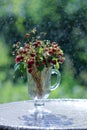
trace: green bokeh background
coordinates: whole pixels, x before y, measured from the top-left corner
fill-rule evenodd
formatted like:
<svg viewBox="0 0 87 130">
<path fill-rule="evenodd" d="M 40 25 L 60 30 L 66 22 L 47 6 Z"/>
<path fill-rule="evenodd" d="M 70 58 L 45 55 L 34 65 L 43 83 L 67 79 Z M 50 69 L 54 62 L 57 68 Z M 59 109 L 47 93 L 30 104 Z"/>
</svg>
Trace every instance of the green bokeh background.
<svg viewBox="0 0 87 130">
<path fill-rule="evenodd" d="M 26 79 L 21 77 L 17 74 L 15 78 L 14 73 L 14 58 L 11 53 L 12 49 L 12 45 L 18 41 L 19 41 L 23 42 L 25 33 L 29 32 L 32 28 L 37 28 L 39 32 L 42 31 L 47 32 L 47 39 L 58 42 L 59 46 L 64 50 L 65 57 L 66 59 L 64 64 L 60 66 L 61 78 L 61 83 L 59 87 L 50 94 L 49 98 L 87 98 L 87 1 L 85 0 L 19 0 L 21 1 L 15 0 L 0 0 L 0 103 L 2 103 L 14 101 L 27 100 L 31 98 L 28 96 Z"/>
</svg>

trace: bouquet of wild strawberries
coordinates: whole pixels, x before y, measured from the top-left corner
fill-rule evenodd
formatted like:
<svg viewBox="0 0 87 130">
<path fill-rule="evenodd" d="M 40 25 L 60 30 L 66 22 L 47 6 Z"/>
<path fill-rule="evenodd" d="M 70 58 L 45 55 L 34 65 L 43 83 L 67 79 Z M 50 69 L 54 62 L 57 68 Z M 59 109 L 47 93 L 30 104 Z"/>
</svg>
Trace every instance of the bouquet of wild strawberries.
<svg viewBox="0 0 87 130">
<path fill-rule="evenodd" d="M 38 71 L 42 71 L 44 68 L 45 67 L 56 67 L 54 68 L 59 69 L 59 64 L 63 63 L 65 58 L 64 57 L 63 51 L 60 48 L 56 42 L 51 42 L 48 40 L 41 40 L 39 36 L 39 39 L 36 34 L 36 30 L 33 29 L 31 32 L 26 34 L 25 36 L 27 40 L 26 41 L 23 45 L 19 42 L 18 42 L 14 45 L 14 49 L 15 48 L 13 53 L 15 54 L 15 62 L 16 62 L 15 66 L 15 70 L 19 69 L 22 74 L 26 69 L 27 69 L 29 73 L 33 73 L 32 72 L 34 69 Z"/>
</svg>

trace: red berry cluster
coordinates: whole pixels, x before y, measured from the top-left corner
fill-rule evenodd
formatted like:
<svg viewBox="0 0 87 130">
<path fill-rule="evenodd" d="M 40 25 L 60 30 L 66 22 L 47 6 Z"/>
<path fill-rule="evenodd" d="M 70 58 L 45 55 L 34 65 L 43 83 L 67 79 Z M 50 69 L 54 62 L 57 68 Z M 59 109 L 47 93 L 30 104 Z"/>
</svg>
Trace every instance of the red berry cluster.
<svg viewBox="0 0 87 130">
<path fill-rule="evenodd" d="M 59 64 L 64 62 L 65 59 L 63 55 L 63 51 L 60 48 L 56 42 L 52 42 L 51 44 L 51 42 L 47 40 L 47 41 L 45 40 L 41 41 L 43 40 L 34 39 L 36 40 L 32 42 L 31 40 L 28 44 L 27 42 L 25 43 L 24 43 L 23 47 L 22 47 L 20 42 L 17 42 L 15 46 L 16 50 L 15 48 L 16 55 L 15 60 L 16 63 L 20 63 L 22 62 L 26 65 L 26 69 L 27 68 L 29 73 L 32 73 L 33 69 L 33 68 L 40 69 L 42 70 L 45 66 L 46 67 L 54 66 L 58 68 Z M 29 39 L 31 35 L 27 33 L 25 36 Z"/>
</svg>

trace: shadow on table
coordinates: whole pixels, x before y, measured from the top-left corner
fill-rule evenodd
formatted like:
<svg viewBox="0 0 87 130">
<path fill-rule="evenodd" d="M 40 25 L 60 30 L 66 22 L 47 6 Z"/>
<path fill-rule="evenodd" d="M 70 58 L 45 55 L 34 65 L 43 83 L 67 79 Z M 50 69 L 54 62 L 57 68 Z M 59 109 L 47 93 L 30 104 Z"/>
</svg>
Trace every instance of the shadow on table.
<svg viewBox="0 0 87 130">
<path fill-rule="evenodd" d="M 60 115 L 62 114 L 56 115 L 54 115 L 50 113 L 49 114 L 47 113 L 46 115 L 46 112 L 42 118 L 38 117 L 36 116 L 38 115 L 31 115 L 27 116 L 29 115 L 24 115 L 21 117 L 18 118 L 24 122 L 24 125 L 31 126 L 38 126 L 41 127 L 39 126 L 44 127 L 58 127 L 69 126 L 73 124 L 73 119 L 68 117 L 65 115 Z"/>
</svg>

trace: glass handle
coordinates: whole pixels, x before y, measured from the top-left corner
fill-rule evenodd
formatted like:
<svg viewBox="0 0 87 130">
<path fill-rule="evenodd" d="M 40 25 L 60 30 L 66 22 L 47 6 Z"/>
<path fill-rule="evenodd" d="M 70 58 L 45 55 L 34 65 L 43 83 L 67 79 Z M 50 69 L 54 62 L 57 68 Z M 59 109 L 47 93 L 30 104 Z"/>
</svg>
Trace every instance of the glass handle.
<svg viewBox="0 0 87 130">
<path fill-rule="evenodd" d="M 52 86 L 50 88 L 51 91 L 55 89 L 59 86 L 61 78 L 61 75 L 59 71 L 55 69 L 52 69 L 51 76 L 51 82 Z"/>
</svg>

